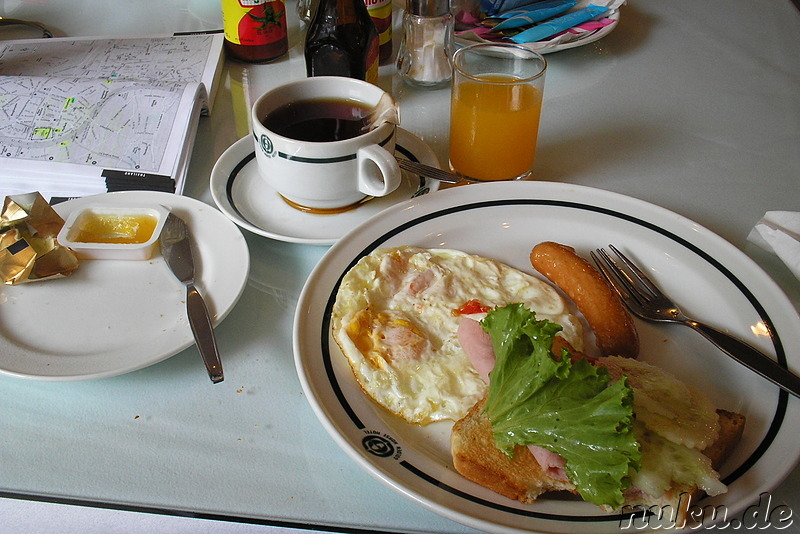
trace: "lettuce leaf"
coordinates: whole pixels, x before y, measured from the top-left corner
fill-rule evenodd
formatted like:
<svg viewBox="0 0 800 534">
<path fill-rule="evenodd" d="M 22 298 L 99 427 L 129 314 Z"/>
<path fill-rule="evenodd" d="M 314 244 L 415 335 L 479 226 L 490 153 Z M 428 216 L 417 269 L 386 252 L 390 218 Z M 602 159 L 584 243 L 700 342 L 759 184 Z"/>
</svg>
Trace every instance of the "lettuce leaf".
<svg viewBox="0 0 800 534">
<path fill-rule="evenodd" d="M 584 499 L 597 505 L 618 508 L 623 504 L 623 492 L 630 484 L 630 474 L 638 469 L 641 456 L 638 444 L 633 433 L 633 394 L 625 378 L 612 383 L 606 369 L 594 366 L 584 359 L 572 361 L 565 352 L 559 360 L 551 354 L 553 338 L 561 330 L 560 326 L 547 320 L 536 320 L 534 313 L 518 303 L 490 311 L 481 324 L 491 338 L 497 361 L 491 374 L 486 409 L 498 448 L 511 455 L 515 445 L 537 445 L 560 455 L 566 460 L 565 473 Z"/>
</svg>

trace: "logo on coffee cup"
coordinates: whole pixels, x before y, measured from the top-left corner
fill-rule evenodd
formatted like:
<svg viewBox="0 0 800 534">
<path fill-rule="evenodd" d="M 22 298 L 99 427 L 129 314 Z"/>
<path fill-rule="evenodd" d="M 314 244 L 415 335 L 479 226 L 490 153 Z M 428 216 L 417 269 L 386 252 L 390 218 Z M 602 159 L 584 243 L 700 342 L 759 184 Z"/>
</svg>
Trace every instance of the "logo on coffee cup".
<svg viewBox="0 0 800 534">
<path fill-rule="evenodd" d="M 264 155 L 271 158 L 275 156 L 275 150 L 272 142 L 266 134 L 262 134 L 260 138 L 260 147 Z"/>
</svg>

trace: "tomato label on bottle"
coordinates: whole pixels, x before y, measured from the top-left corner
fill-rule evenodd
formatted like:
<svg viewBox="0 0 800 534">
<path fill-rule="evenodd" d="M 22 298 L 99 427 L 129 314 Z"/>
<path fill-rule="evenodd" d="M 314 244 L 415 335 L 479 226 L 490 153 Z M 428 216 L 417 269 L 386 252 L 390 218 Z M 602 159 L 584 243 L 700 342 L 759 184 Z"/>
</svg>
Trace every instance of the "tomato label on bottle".
<svg viewBox="0 0 800 534">
<path fill-rule="evenodd" d="M 223 22 L 225 38 L 232 43 L 236 44 L 254 46 L 263 45 L 278 42 L 287 35 L 285 5 L 283 0 L 223 0 Z"/>
<path fill-rule="evenodd" d="M 392 12 L 393 6 L 391 0 L 365 0 L 365 4 L 372 19 L 378 30 L 381 50 L 381 60 L 386 59 L 386 55 L 391 54 L 392 28 Z"/>
<path fill-rule="evenodd" d="M 372 19 L 375 24 L 381 38 L 381 45 L 391 39 L 392 31 L 392 10 L 393 8 L 391 0 L 365 0 L 365 4 Z"/>
<path fill-rule="evenodd" d="M 373 84 L 377 84 L 379 71 L 379 39 L 374 39 L 371 44 L 366 56 L 366 64 L 365 81 Z"/>
</svg>

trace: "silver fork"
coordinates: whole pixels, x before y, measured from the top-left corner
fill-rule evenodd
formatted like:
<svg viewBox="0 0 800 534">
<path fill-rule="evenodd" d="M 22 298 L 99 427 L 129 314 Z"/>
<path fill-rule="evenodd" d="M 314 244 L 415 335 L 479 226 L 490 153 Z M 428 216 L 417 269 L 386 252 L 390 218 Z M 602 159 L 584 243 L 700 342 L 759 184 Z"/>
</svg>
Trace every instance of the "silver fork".
<svg viewBox="0 0 800 534">
<path fill-rule="evenodd" d="M 459 183 L 464 179 L 459 176 L 444 170 L 418 162 L 413 161 L 402 158 L 397 158 L 400 168 L 419 175 L 448 183 L 455 184 Z"/>
<path fill-rule="evenodd" d="M 612 245 L 608 245 L 620 261 L 615 260 L 602 247 L 590 255 L 632 313 L 645 320 L 653 322 L 669 322 L 683 324 L 694 329 L 732 358 L 793 395 L 800 397 L 800 378 L 752 346 L 722 331 L 687 316 L 630 260 Z"/>
</svg>

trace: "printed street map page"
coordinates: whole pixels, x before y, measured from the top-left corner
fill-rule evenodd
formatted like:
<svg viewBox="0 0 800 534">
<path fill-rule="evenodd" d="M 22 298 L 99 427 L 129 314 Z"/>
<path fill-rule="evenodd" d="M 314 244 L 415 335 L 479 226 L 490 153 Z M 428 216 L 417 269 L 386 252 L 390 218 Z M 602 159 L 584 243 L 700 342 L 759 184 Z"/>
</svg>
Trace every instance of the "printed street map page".
<svg viewBox="0 0 800 534">
<path fill-rule="evenodd" d="M 119 168 L 148 172 L 159 172 L 180 101 L 184 90 L 184 85 L 178 83 L 158 82 L 141 83 L 136 81 L 77 78 L 50 78 L 22 76 L 0 77 L 0 155 L 5 158 L 72 163 L 108 168 Z"/>
<path fill-rule="evenodd" d="M 148 80 L 195 82 L 205 81 L 208 89 L 211 80 L 204 80 L 214 35 L 188 35 L 184 36 L 153 38 L 108 39 L 53 39 L 21 42 L 5 45 L 0 41 L 0 74 L 18 76 L 22 75 L 73 78 L 77 77 L 110 79 L 117 78 Z"/>
<path fill-rule="evenodd" d="M 217 85 L 222 54 L 222 34 L 205 34 L 164 37 L 125 38 L 61 38 L 0 42 L 0 194 L 34 190 L 50 190 L 62 196 L 74 190 L 76 195 L 127 187 L 160 188 L 181 192 L 200 112 L 209 112 L 214 95 L 208 91 Z"/>
</svg>

